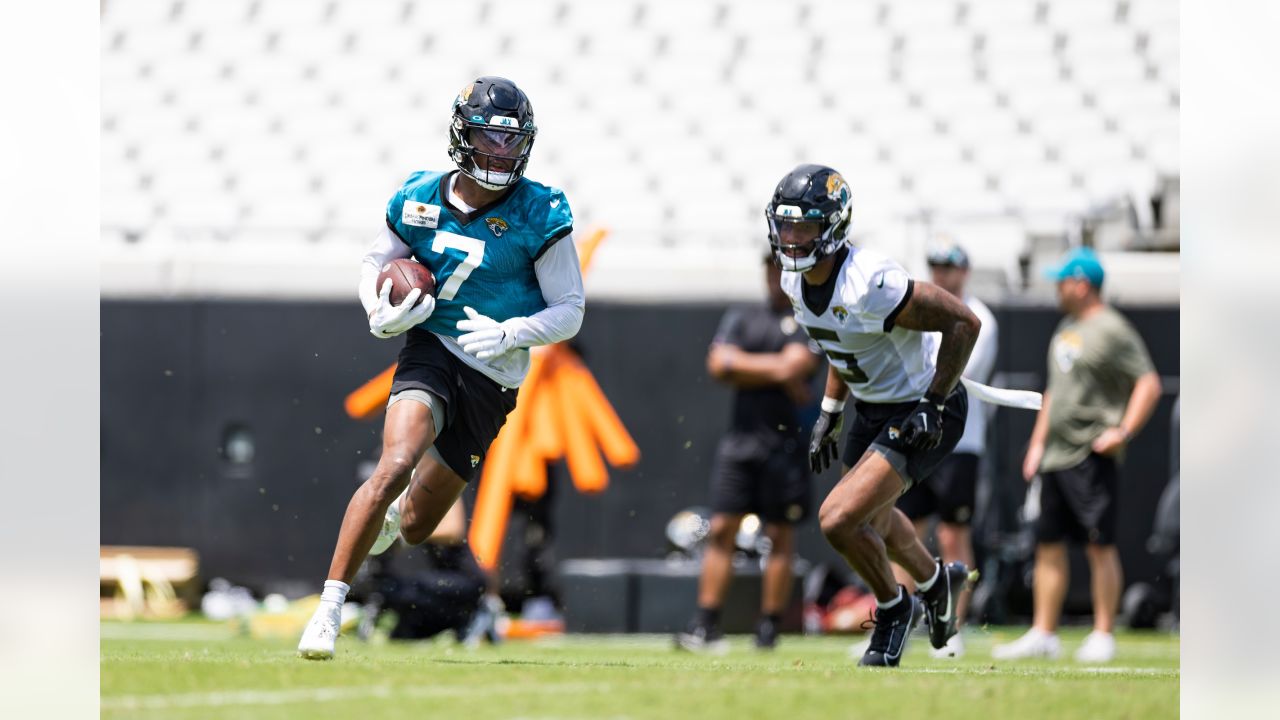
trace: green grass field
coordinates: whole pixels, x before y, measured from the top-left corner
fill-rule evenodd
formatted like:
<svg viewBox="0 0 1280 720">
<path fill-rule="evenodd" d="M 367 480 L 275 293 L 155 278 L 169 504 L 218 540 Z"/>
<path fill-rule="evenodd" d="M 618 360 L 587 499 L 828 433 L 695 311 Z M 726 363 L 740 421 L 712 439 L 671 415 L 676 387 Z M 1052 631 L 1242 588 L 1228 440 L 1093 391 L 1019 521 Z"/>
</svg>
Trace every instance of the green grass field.
<svg viewBox="0 0 1280 720">
<path fill-rule="evenodd" d="M 294 658 L 292 642 L 236 638 L 226 626 L 201 623 L 102 623 L 101 704 L 103 718 L 355 718 L 359 720 L 412 716 L 483 720 L 489 718 L 700 718 L 917 718 L 1018 718 L 1176 718 L 1179 706 L 1179 648 L 1177 636 L 1132 633 L 1121 635 L 1117 661 L 1095 669 L 1071 661 L 996 663 L 989 659 L 990 644 L 1014 638 L 1021 629 L 973 629 L 966 632 L 969 654 L 960 661 L 932 660 L 922 634 L 914 636 L 900 669 L 860 670 L 849 657 L 850 638 L 785 636 L 776 653 L 754 652 L 747 637 L 734 638 L 732 652 L 719 658 L 676 653 L 665 636 L 572 636 L 466 650 L 449 641 L 403 644 L 365 644 L 343 637 L 335 661 L 309 662 Z M 1064 636 L 1064 656 L 1075 650 L 1084 633 L 1068 631 Z"/>
</svg>

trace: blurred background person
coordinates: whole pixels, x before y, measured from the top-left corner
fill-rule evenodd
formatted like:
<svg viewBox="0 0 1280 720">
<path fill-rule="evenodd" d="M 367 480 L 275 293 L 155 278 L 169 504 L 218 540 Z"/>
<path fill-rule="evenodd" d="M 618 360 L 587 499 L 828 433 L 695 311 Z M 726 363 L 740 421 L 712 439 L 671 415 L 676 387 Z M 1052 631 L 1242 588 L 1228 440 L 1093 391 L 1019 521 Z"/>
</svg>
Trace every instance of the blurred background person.
<svg viewBox="0 0 1280 720">
<path fill-rule="evenodd" d="M 1090 568 L 1094 617 L 1093 629 L 1075 655 L 1081 662 L 1109 662 L 1115 655 L 1114 625 L 1123 582 L 1116 537 L 1119 468 L 1127 445 L 1152 415 L 1163 389 L 1143 339 L 1124 316 L 1103 302 L 1100 294 L 1105 276 L 1103 267 L 1091 248 L 1079 248 L 1069 252 L 1058 266 L 1048 271 L 1056 282 L 1059 307 L 1066 315 L 1055 331 L 1048 353 L 1048 383 L 1023 464 L 1023 476 L 1029 483 L 1038 478 L 1039 512 L 1035 527 L 1036 547 L 1033 584 L 1034 617 L 1032 628 L 1016 641 L 993 648 L 994 658 L 1059 657 L 1060 643 L 1056 633 L 1069 579 L 1066 540 L 1084 543 Z"/>
<path fill-rule="evenodd" d="M 765 303 L 729 309 L 724 316 L 707 355 L 707 371 L 714 378 L 734 388 L 730 428 L 718 445 L 711 483 L 712 520 L 699 584 L 697 612 L 685 632 L 676 635 L 677 647 L 694 651 L 727 649 L 720 626 L 720 612 L 731 577 L 736 534 L 746 513 L 757 513 L 763 521 L 765 534 L 771 543 L 762 584 L 761 615 L 754 638 L 757 648 L 773 649 L 792 588 L 792 560 L 795 550 L 795 525 L 810 515 L 811 479 L 808 466 L 806 429 L 798 416 L 800 408 L 811 401 L 809 385 L 820 359 L 793 315 L 791 305 L 780 286 L 780 271 L 770 254 L 764 258 L 768 297 Z"/>
<path fill-rule="evenodd" d="M 969 403 L 964 433 L 955 449 L 924 482 L 916 484 L 898 500 L 897 506 L 913 523 L 922 541 L 927 541 L 931 521 L 936 518 L 937 547 L 944 563 L 960 561 L 970 568 L 975 567 L 970 528 L 974 507 L 979 466 L 986 449 L 987 418 L 993 406 L 977 401 Z M 995 365 L 998 346 L 998 331 L 996 319 L 986 304 L 966 291 L 970 270 L 969 255 L 952 237 L 943 235 L 937 238 L 927 258 L 932 282 L 962 300 L 981 322 L 982 326 L 963 375 L 982 383 L 988 383 Z M 962 636 L 958 633 L 949 639 L 945 647 L 933 651 L 934 657 L 960 657 L 964 652 Z M 969 604 L 971 587 L 962 591 L 958 609 L 958 620 L 962 623 Z M 906 571 L 894 564 L 895 577 L 910 590 L 914 590 L 914 582 Z"/>
<path fill-rule="evenodd" d="M 363 570 L 353 584 L 353 594 L 364 598 L 365 612 L 359 632 L 363 639 L 368 639 L 383 612 L 389 611 L 395 615 L 395 623 L 390 632 L 391 639 L 413 640 L 430 638 L 442 632 L 452 631 L 458 640 L 473 645 L 485 640 L 497 643 L 496 618 L 501 609 L 493 607 L 492 596 L 485 594 L 490 578 L 478 564 L 465 538 L 465 511 L 460 497 L 448 511 L 435 530 L 421 545 L 403 546 L 397 551 L 369 557 Z"/>
</svg>

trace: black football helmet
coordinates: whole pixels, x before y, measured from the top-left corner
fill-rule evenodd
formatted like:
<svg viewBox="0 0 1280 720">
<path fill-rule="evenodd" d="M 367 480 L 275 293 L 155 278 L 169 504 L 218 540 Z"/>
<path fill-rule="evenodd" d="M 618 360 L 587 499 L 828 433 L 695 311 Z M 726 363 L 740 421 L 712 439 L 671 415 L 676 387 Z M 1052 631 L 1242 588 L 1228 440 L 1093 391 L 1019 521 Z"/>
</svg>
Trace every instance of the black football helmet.
<svg viewBox="0 0 1280 720">
<path fill-rule="evenodd" d="M 829 167 L 813 164 L 804 164 L 795 168 L 779 182 L 765 212 L 768 223 L 770 244 L 775 262 L 785 271 L 802 272 L 812 268 L 819 260 L 834 253 L 845 240 L 850 223 L 851 209 L 851 196 L 848 184 L 838 172 Z M 820 227 L 820 233 L 815 239 L 802 245 L 782 243 L 780 228 L 786 223 L 814 223 Z M 803 255 L 796 256 L 797 251 L 804 251 Z"/>
<path fill-rule="evenodd" d="M 453 103 L 449 155 L 461 172 L 472 178 L 484 188 L 498 190 L 514 185 L 524 174 L 537 131 L 532 107 L 527 95 L 511 81 L 497 76 L 483 76 L 464 87 Z M 494 170 L 493 165 L 509 165 L 509 169 Z"/>
</svg>

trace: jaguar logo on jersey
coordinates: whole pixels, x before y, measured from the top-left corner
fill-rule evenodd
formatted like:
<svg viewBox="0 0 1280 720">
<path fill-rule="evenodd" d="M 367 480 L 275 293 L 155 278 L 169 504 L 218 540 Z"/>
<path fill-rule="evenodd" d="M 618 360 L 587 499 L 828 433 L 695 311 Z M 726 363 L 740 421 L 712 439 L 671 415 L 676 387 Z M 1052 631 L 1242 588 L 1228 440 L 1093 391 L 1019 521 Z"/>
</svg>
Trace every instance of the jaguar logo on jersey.
<svg viewBox="0 0 1280 720">
<path fill-rule="evenodd" d="M 892 426 L 888 428 L 888 435 L 889 439 L 894 440 L 898 440 L 900 436 L 900 429 L 897 427 L 892 427 Z"/>
<path fill-rule="evenodd" d="M 1065 373 L 1069 373 L 1083 352 L 1083 341 L 1079 334 L 1071 330 L 1066 330 L 1057 336 L 1053 342 L 1053 357 L 1060 370 Z"/>
<path fill-rule="evenodd" d="M 440 211 L 440 206 L 408 201 L 403 205 L 401 222 L 406 225 L 433 229 L 438 227 Z"/>
<path fill-rule="evenodd" d="M 850 315 L 848 311 L 844 306 L 838 305 L 832 308 L 832 312 L 839 323 L 844 324 Z"/>
<path fill-rule="evenodd" d="M 843 202 L 848 198 L 848 187 L 842 176 L 838 173 L 833 172 L 828 177 L 826 183 L 827 194 L 831 199 Z"/>
<path fill-rule="evenodd" d="M 476 467 L 479 463 L 481 459 L 479 455 L 471 454 L 470 459 L 471 467 Z"/>
<path fill-rule="evenodd" d="M 487 226 L 493 233 L 495 237 L 501 237 L 505 232 L 509 230 L 509 226 L 506 221 L 498 217 L 490 217 L 485 220 Z"/>
</svg>

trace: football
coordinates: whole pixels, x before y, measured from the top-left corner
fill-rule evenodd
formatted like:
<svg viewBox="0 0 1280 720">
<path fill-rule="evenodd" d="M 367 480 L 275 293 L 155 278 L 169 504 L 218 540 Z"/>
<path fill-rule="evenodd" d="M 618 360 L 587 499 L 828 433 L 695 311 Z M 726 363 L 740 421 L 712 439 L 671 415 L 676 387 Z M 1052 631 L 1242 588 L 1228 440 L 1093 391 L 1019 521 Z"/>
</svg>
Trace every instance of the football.
<svg viewBox="0 0 1280 720">
<path fill-rule="evenodd" d="M 413 259 L 404 258 L 394 260 L 383 267 L 378 277 L 376 286 L 380 291 L 387 279 L 392 280 L 392 286 L 390 294 L 390 302 L 394 305 L 399 305 L 413 288 L 421 288 L 423 295 L 434 294 L 436 287 L 435 277 L 428 268 Z"/>
</svg>

